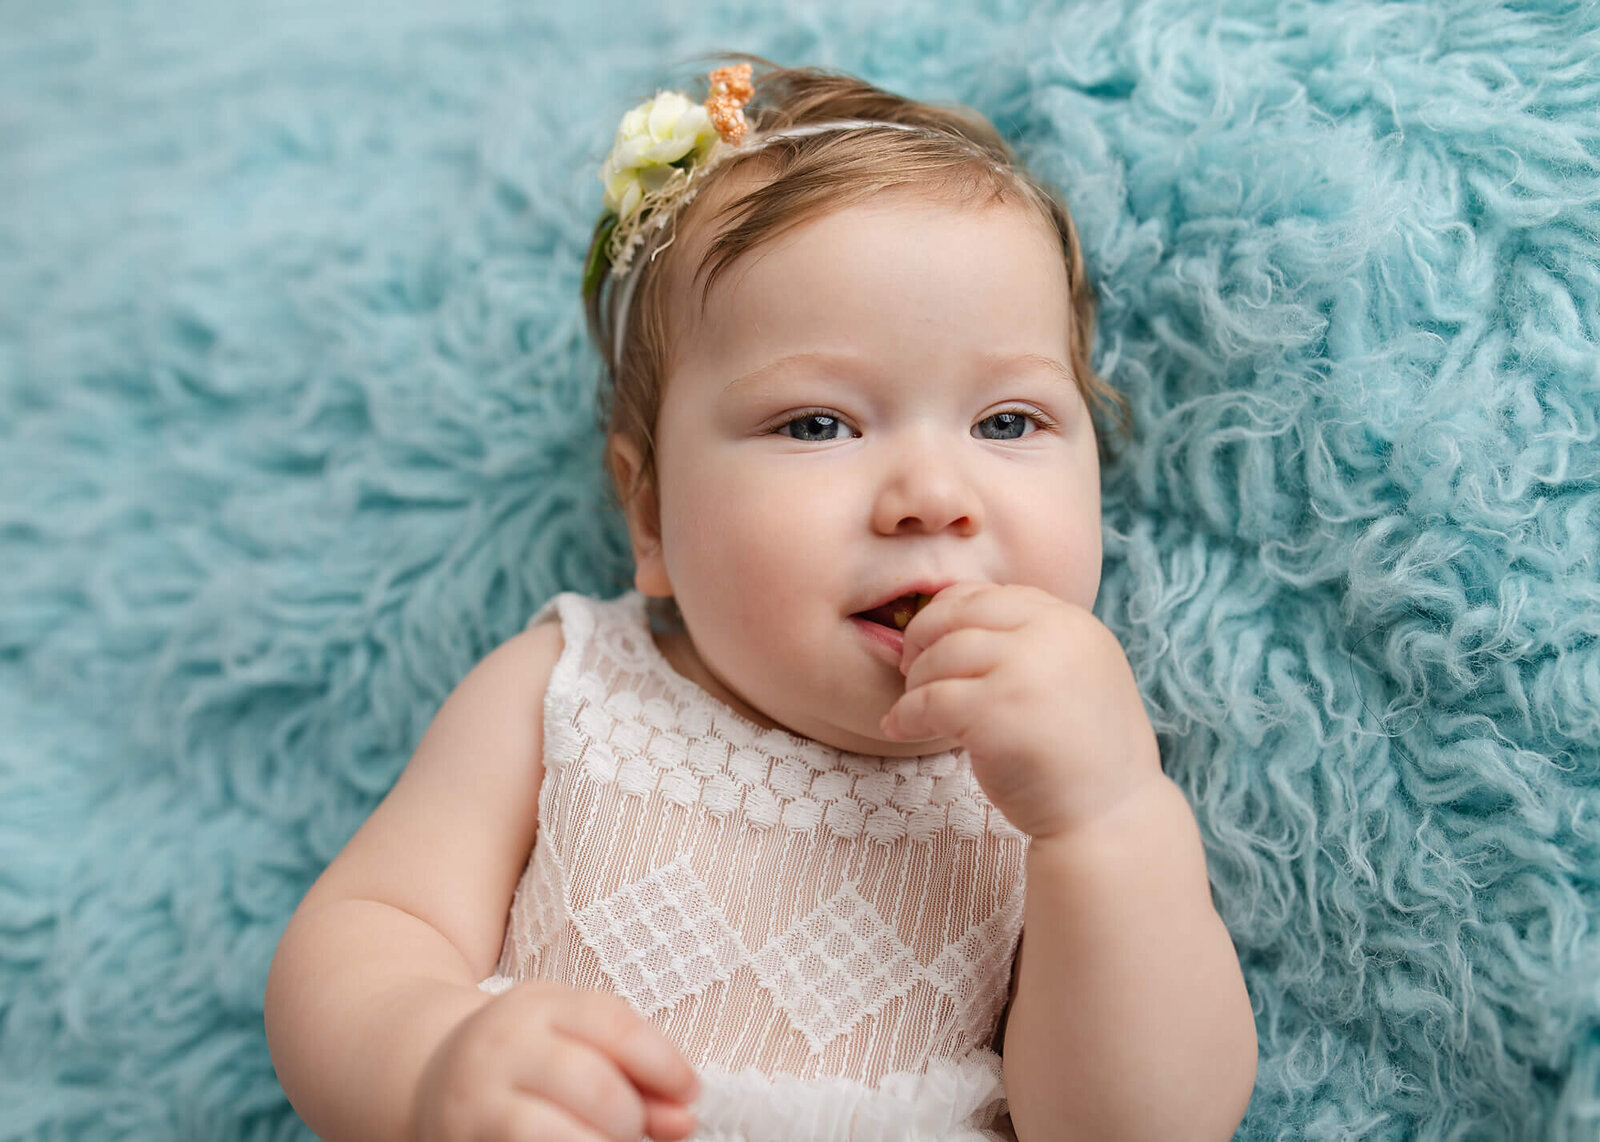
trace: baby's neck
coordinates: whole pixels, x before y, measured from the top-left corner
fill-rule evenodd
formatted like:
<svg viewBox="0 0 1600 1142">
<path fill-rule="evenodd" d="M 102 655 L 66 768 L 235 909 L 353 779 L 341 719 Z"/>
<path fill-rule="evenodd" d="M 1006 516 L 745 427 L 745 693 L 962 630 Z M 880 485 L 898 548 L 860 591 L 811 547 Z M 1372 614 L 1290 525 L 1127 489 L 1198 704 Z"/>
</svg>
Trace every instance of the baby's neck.
<svg viewBox="0 0 1600 1142">
<path fill-rule="evenodd" d="M 703 664 L 686 631 L 680 630 L 652 631 L 651 635 L 660 653 L 676 673 L 697 685 L 750 721 L 766 729 L 784 729 L 745 702 L 720 682 Z"/>
</svg>

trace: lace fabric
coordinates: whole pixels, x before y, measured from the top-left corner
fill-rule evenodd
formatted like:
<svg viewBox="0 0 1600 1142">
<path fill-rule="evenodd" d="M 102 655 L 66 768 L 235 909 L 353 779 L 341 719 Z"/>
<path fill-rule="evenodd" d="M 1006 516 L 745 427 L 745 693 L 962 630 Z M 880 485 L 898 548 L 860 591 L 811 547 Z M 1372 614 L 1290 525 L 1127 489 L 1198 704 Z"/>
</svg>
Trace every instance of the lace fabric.
<svg viewBox="0 0 1600 1142">
<path fill-rule="evenodd" d="M 554 597 L 529 624 L 559 616 L 566 644 L 545 697 L 545 768 L 537 844 L 515 895 L 498 972 L 479 986 L 494 992 L 535 977 L 620 994 L 680 1046 L 702 1077 L 701 1138 L 855 1142 L 996 1136 L 1005 1112 L 997 1058 L 989 1047 L 1006 997 L 1021 921 L 1025 838 L 987 800 L 957 752 L 902 759 L 867 758 L 754 724 L 675 671 L 653 643 L 642 595 L 601 602 L 571 593 Z"/>
</svg>

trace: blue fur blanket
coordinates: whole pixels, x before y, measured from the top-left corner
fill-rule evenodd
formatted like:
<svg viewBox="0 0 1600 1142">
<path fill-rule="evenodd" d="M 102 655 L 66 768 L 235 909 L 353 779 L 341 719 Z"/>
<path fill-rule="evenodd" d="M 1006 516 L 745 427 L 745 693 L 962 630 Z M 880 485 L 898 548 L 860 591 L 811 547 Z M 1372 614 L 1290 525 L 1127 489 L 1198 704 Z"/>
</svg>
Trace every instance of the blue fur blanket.
<svg viewBox="0 0 1600 1142">
<path fill-rule="evenodd" d="M 721 47 L 847 69 L 910 95 L 967 102 L 987 113 L 1074 206 L 1103 304 L 1097 362 L 1134 405 L 1141 437 L 1105 475 L 1108 568 L 1098 610 L 1128 647 L 1172 772 L 1196 804 L 1220 909 L 1238 945 L 1256 1009 L 1263 1061 L 1242 1139 L 1593 1139 L 1600 1133 L 1600 10 L 1592 3 L 975 2 L 913 9 L 894 3 L 518 6 L 445 0 L 368 4 L 10 0 L 0 21 L 0 1140 L 305 1139 L 274 1078 L 262 1033 L 262 988 L 275 943 L 301 894 L 392 783 L 439 703 L 472 664 L 560 588 L 615 594 L 629 579 L 624 533 L 606 508 L 577 282 L 600 191 L 595 173 L 622 110 Z"/>
</svg>

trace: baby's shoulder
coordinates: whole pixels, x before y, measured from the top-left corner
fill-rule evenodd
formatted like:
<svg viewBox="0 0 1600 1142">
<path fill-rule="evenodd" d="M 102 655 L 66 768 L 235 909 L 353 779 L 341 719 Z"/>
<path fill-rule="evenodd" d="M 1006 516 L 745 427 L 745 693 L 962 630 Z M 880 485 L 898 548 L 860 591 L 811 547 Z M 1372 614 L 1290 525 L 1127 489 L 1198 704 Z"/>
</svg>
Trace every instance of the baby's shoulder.
<svg viewBox="0 0 1600 1142">
<path fill-rule="evenodd" d="M 530 625 L 490 650 L 459 683 L 446 702 L 441 715 L 449 713 L 452 706 L 465 707 L 473 717 L 516 715 L 514 711 L 536 707 L 549 683 L 565 645 L 560 622 L 550 621 Z"/>
<path fill-rule="evenodd" d="M 499 656 L 496 673 L 509 680 L 521 678 L 524 682 L 535 681 L 542 686 L 547 682 L 565 647 L 565 640 L 561 623 L 553 615 L 543 620 L 532 623 L 500 645 L 485 659 L 485 663 Z"/>
</svg>

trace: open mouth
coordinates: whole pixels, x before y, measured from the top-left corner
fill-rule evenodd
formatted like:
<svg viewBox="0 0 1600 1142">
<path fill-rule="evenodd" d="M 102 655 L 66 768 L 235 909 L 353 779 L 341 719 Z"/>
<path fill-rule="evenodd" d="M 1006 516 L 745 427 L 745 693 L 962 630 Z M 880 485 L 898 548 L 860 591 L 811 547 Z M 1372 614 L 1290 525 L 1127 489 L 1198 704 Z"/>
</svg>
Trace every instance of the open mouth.
<svg viewBox="0 0 1600 1142">
<path fill-rule="evenodd" d="M 932 600 L 932 594 L 912 593 L 897 598 L 870 610 L 858 613 L 856 617 L 899 631 L 903 631 L 915 615 Z"/>
</svg>

